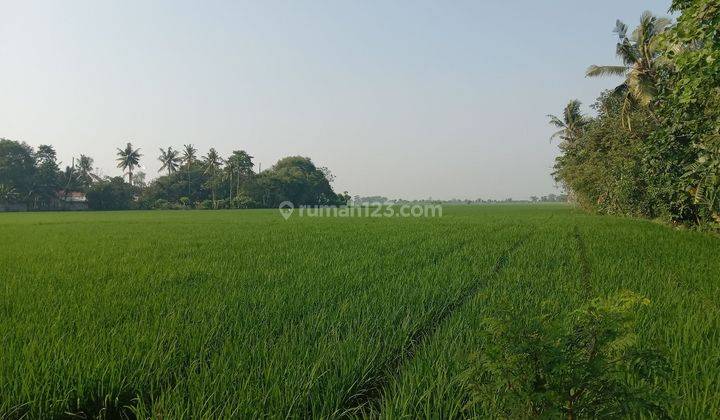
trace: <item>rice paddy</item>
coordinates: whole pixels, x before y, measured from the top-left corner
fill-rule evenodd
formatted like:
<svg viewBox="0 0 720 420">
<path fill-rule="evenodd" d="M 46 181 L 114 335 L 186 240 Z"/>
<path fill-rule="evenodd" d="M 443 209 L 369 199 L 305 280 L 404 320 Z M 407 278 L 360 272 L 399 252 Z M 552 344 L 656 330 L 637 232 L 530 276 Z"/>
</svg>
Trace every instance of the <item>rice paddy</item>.
<svg viewBox="0 0 720 420">
<path fill-rule="evenodd" d="M 442 418 L 484 416 L 472 403 L 463 376 L 473 354 L 483 351 L 481 319 L 509 310 L 523 317 L 549 304 L 557 311 L 571 311 L 585 299 L 628 289 L 649 298 L 652 304 L 640 320 L 640 336 L 666 351 L 674 367 L 667 391 L 672 397 L 671 416 L 685 418 L 706 418 L 720 415 L 720 240 L 712 235 L 674 230 L 648 222 L 587 215 L 564 205 L 490 205 L 446 207 L 439 218 L 290 218 L 286 221 L 273 210 L 0 214 L 0 418 L 114 418 L 327 417 Z"/>
</svg>

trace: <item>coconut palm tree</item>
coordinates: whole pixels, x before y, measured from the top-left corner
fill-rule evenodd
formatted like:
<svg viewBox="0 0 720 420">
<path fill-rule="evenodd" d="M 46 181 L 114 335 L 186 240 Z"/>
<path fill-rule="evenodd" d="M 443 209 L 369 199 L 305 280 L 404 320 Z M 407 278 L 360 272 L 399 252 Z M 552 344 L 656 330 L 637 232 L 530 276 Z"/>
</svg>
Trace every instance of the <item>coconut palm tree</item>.
<svg viewBox="0 0 720 420">
<path fill-rule="evenodd" d="M 228 202 L 232 201 L 233 193 L 234 169 L 234 167 L 226 160 L 227 164 L 220 174 L 220 181 L 224 184 L 226 181 L 229 187 L 228 196 Z"/>
<path fill-rule="evenodd" d="M 195 163 L 197 159 L 197 149 L 191 144 L 187 144 L 183 146 L 182 156 L 181 158 L 183 164 L 188 167 Z"/>
<path fill-rule="evenodd" d="M 0 184 L 0 203 L 12 203 L 17 199 L 18 195 L 16 190 L 12 187 L 4 184 Z"/>
<path fill-rule="evenodd" d="M 236 183 L 235 192 L 236 190 L 236 196 L 238 196 L 240 191 L 241 180 L 251 174 L 254 164 L 252 161 L 253 157 L 246 152 L 242 150 L 240 151 L 234 151 L 232 155 L 227 160 L 227 170 L 230 175 L 230 180 Z"/>
<path fill-rule="evenodd" d="M 197 150 L 192 144 L 185 144 L 182 154 L 182 162 L 186 169 L 187 176 L 188 182 L 188 199 L 191 195 L 191 171 L 192 165 L 196 162 Z"/>
<path fill-rule="evenodd" d="M 157 171 L 160 172 L 166 170 L 169 176 L 172 173 L 176 172 L 181 162 L 181 159 L 179 155 L 179 151 L 171 149 L 173 147 L 168 147 L 167 151 L 162 148 L 159 149 L 161 153 L 158 159 L 162 164 L 161 168 Z"/>
<path fill-rule="evenodd" d="M 140 153 L 140 149 L 133 149 L 132 145 L 129 141 L 126 145 L 125 149 L 117 149 L 117 157 L 116 161 L 118 162 L 117 167 L 123 169 L 123 171 L 127 171 L 129 184 L 133 185 L 132 184 L 133 180 L 133 172 L 135 168 L 139 166 L 139 161 L 142 156 Z"/>
<path fill-rule="evenodd" d="M 98 178 L 93 172 L 93 167 L 94 161 L 91 157 L 81 154 L 75 166 L 78 174 L 78 178 L 83 187 L 88 187 L 92 182 Z"/>
<path fill-rule="evenodd" d="M 208 183 L 211 188 L 212 192 L 213 202 L 213 206 L 216 207 L 217 206 L 216 195 L 216 187 L 219 180 L 218 176 L 223 162 L 220 156 L 214 148 L 210 148 L 210 149 L 207 155 L 203 157 L 203 163 L 204 173 L 210 176 L 210 179 Z"/>
<path fill-rule="evenodd" d="M 587 118 L 582 114 L 580 109 L 581 103 L 579 100 L 571 100 L 566 106 L 563 112 L 562 118 L 554 115 L 547 115 L 550 119 L 550 124 L 560 129 L 551 136 L 550 141 L 557 137 L 558 137 L 569 142 L 572 142 L 580 136 L 583 128 L 588 122 Z"/>
<path fill-rule="evenodd" d="M 647 11 L 641 15 L 640 23 L 629 37 L 627 33 L 628 29 L 627 25 L 618 20 L 614 32 L 618 34 L 619 41 L 616 46 L 616 52 L 623 65 L 613 65 L 603 66 L 593 65 L 588 68 L 586 73 L 587 77 L 614 76 L 620 76 L 625 77 L 625 82 L 616 88 L 616 92 L 624 95 L 623 115 L 627 115 L 630 109 L 639 105 L 648 108 L 656 94 L 656 85 L 659 68 L 662 64 L 661 53 L 658 43 L 658 36 L 672 24 L 668 18 L 654 16 L 651 12 Z M 627 122 L 629 127 L 629 117 Z"/>
<path fill-rule="evenodd" d="M 66 197 L 69 192 L 77 189 L 82 186 L 79 177 L 79 173 L 73 161 L 73 165 L 69 166 L 66 166 L 65 170 L 61 172 L 59 181 L 62 188 L 64 197 Z"/>
<path fill-rule="evenodd" d="M 146 188 L 147 185 L 145 179 L 146 181 L 146 173 L 142 171 L 139 171 L 134 174 L 134 185 L 141 188 Z"/>
</svg>

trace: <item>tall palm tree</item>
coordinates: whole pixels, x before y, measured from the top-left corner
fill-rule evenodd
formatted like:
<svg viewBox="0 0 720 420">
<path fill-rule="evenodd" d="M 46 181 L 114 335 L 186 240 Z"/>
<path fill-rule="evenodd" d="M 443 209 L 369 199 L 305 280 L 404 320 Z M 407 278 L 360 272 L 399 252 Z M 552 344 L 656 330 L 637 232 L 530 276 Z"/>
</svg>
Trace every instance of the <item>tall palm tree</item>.
<svg viewBox="0 0 720 420">
<path fill-rule="evenodd" d="M 191 171 L 192 165 L 196 162 L 197 158 L 197 149 L 191 144 L 185 144 L 182 154 L 182 162 L 186 169 L 187 176 L 188 182 L 188 198 L 190 198 L 192 192 L 191 189 Z"/>
<path fill-rule="evenodd" d="M 223 183 L 227 182 L 229 187 L 228 196 L 228 202 L 232 201 L 233 195 L 234 168 L 227 159 L 226 161 L 227 165 L 225 166 L 224 170 L 222 170 L 220 175 L 220 179 Z"/>
<path fill-rule="evenodd" d="M 73 165 L 67 166 L 64 171 L 60 175 L 60 182 L 66 195 L 69 191 L 74 190 L 81 186 L 81 182 L 79 178 L 79 173 L 76 167 L 73 162 Z"/>
<path fill-rule="evenodd" d="M 140 153 L 140 149 L 133 149 L 132 145 L 129 141 L 126 145 L 125 149 L 117 149 L 117 157 L 116 161 L 118 162 L 117 167 L 123 169 L 123 171 L 127 171 L 128 175 L 129 184 L 132 185 L 133 179 L 133 172 L 135 168 L 139 166 L 139 161 L 142 156 Z"/>
<path fill-rule="evenodd" d="M 214 208 L 217 206 L 216 195 L 216 185 L 219 179 L 218 174 L 220 170 L 223 163 L 222 159 L 214 148 L 210 148 L 210 149 L 207 155 L 203 157 L 203 163 L 204 173 L 210 176 L 209 184 L 212 191 L 213 203 Z"/>
<path fill-rule="evenodd" d="M 157 158 L 162 164 L 161 168 L 157 171 L 160 172 L 166 170 L 169 176 L 172 173 L 176 172 L 181 162 L 181 159 L 179 155 L 179 151 L 171 149 L 173 148 L 169 146 L 167 150 L 160 148 L 161 155 Z"/>
<path fill-rule="evenodd" d="M 629 37 L 627 33 L 629 27 L 618 19 L 614 32 L 618 34 L 619 41 L 616 46 L 616 52 L 623 65 L 613 65 L 603 66 L 593 65 L 587 68 L 586 77 L 615 76 L 625 77 L 625 82 L 616 88 L 616 92 L 623 94 L 625 99 L 623 109 L 624 116 L 634 107 L 639 104 L 644 107 L 649 107 L 656 94 L 656 85 L 659 68 L 662 64 L 661 53 L 658 43 L 658 36 L 672 24 L 668 18 L 654 16 L 651 12 L 647 11 L 641 15 L 640 23 Z M 628 117 L 628 128 L 630 122 Z"/>
<path fill-rule="evenodd" d="M 254 166 L 252 161 L 253 157 L 243 150 L 238 151 L 233 151 L 233 153 L 227 160 L 227 169 L 230 174 L 230 179 L 236 183 L 236 196 L 239 196 L 241 180 L 250 175 Z"/>
<path fill-rule="evenodd" d="M 93 174 L 93 167 L 94 161 L 91 157 L 81 154 L 75 166 L 78 173 L 78 177 L 80 182 L 84 187 L 88 187 L 97 176 Z"/>
<path fill-rule="evenodd" d="M 187 144 L 183 146 L 182 156 L 181 158 L 183 164 L 188 167 L 195 163 L 197 159 L 197 149 L 191 144 Z"/>
<path fill-rule="evenodd" d="M 146 176 L 145 172 L 139 171 L 134 174 L 134 180 L 135 186 L 142 188 L 146 188 L 146 181 L 145 183 Z"/>
<path fill-rule="evenodd" d="M 554 133 L 550 139 L 552 140 L 557 137 L 567 141 L 572 142 L 577 139 L 580 135 L 584 126 L 587 124 L 588 120 L 582 113 L 580 109 L 581 103 L 579 100 L 571 100 L 566 106 L 563 112 L 562 118 L 554 115 L 547 115 L 550 119 L 550 124 L 560 129 Z"/>
</svg>

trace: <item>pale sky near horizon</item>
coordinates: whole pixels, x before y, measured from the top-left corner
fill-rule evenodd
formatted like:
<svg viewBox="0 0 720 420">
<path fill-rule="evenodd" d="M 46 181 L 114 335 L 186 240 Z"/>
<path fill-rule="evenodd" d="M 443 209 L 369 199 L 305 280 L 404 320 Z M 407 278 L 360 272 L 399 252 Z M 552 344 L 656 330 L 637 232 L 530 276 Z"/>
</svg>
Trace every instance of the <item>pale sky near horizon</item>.
<svg viewBox="0 0 720 420">
<path fill-rule="evenodd" d="M 558 145 L 550 143 L 546 113 L 559 114 L 569 99 L 579 98 L 587 107 L 602 90 L 616 86 L 619 79 L 586 79 L 583 72 L 591 64 L 616 64 L 614 24 L 619 17 L 633 29 L 644 9 L 666 16 L 670 0 L 584 2 L 575 0 L 537 1 L 327 1 L 36 1 L 0 0 L 0 137 L 55 146 L 64 165 L 81 153 L 91 156 L 104 175 L 121 175 L 115 164 L 115 150 L 129 141 L 142 149 L 144 170 L 150 178 L 158 175 L 158 148 L 193 143 L 203 154 L 213 146 L 224 156 L 237 149 L 247 150 L 265 169 L 284 156 L 303 155 L 336 174 L 335 191 L 400 198 L 518 198 L 558 192 L 550 175 Z"/>
</svg>

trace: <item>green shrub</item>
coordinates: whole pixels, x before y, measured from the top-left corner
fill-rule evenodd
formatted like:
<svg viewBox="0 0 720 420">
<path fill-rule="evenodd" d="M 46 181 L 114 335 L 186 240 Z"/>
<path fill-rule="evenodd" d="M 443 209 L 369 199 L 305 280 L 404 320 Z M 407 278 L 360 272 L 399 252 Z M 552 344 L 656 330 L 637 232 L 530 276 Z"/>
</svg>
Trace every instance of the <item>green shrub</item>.
<svg viewBox="0 0 720 420">
<path fill-rule="evenodd" d="M 152 209 L 166 210 L 171 208 L 171 202 L 170 204 L 167 200 L 161 199 L 157 199 L 152 205 Z"/>
<path fill-rule="evenodd" d="M 624 292 L 615 297 L 593 300 L 580 309 L 563 317 L 546 313 L 534 318 L 524 319 L 516 313 L 508 313 L 501 318 L 486 319 L 484 331 L 486 346 L 478 355 L 472 357 L 473 363 L 466 373 L 472 397 L 469 406 L 478 406 L 492 418 L 561 417 L 574 418 L 652 415 L 667 418 L 666 406 L 668 399 L 663 386 L 670 370 L 669 363 L 661 353 L 644 345 L 636 333 L 636 313 L 650 303 L 647 299 L 630 292 Z"/>
<path fill-rule="evenodd" d="M 135 193 L 135 188 L 125 182 L 122 177 L 115 177 L 102 180 L 95 183 L 88 190 L 87 195 L 88 205 L 90 209 L 97 210 L 124 210 L 134 208 L 135 204 L 133 200 Z"/>
<path fill-rule="evenodd" d="M 241 194 L 233 198 L 230 204 L 231 208 L 240 209 L 254 208 L 257 207 L 257 204 L 252 198 L 245 194 Z"/>
<path fill-rule="evenodd" d="M 203 201 L 196 203 L 196 208 L 201 209 L 207 210 L 215 208 L 212 200 L 203 200 Z"/>
</svg>

